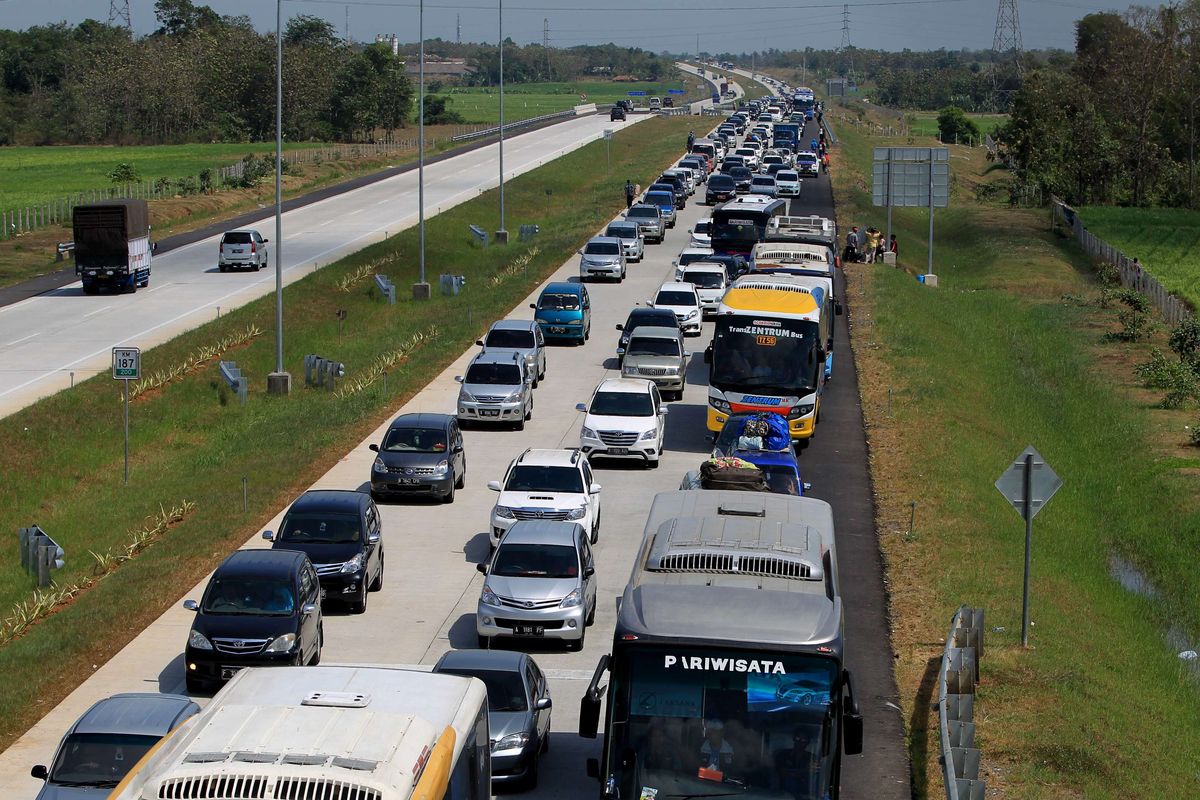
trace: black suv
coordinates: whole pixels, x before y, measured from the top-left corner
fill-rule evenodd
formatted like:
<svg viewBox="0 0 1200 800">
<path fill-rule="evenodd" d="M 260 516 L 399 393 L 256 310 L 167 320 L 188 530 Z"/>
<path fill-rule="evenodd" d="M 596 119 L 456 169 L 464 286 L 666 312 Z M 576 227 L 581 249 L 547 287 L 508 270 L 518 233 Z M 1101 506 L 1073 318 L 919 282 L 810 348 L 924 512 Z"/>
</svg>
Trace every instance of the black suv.
<svg viewBox="0 0 1200 800">
<path fill-rule="evenodd" d="M 326 599 L 348 602 L 355 613 L 365 613 L 369 591 L 377 591 L 382 587 L 384 575 L 384 559 L 379 512 L 373 500 L 364 493 L 346 490 L 310 490 L 295 501 L 285 514 L 278 533 L 264 531 L 263 538 L 272 542 L 273 550 L 303 551 L 311 561 Z"/>
<path fill-rule="evenodd" d="M 314 665 L 320 661 L 323 636 L 320 587 L 315 569 L 304 553 L 291 550 L 253 550 L 236 550 L 216 569 L 205 590 L 201 601 L 186 600 L 183 607 L 196 612 L 185 650 L 186 687 L 190 694 L 221 685 L 240 669 L 253 666 Z"/>
<path fill-rule="evenodd" d="M 466 464 L 463 438 L 457 419 L 452 415 L 425 413 L 403 414 L 392 421 L 380 444 L 370 444 L 369 449 L 378 454 L 373 463 L 370 476 L 371 496 L 378 501 L 389 495 L 421 494 L 439 498 L 446 503 L 454 502 L 455 490 L 465 486 Z M 535 335 L 531 331 L 528 336 L 532 341 Z"/>
<path fill-rule="evenodd" d="M 736 182 L 730 175 L 718 174 L 710 177 L 706 189 L 705 202 L 709 205 L 714 205 L 734 199 L 736 195 Z"/>
<path fill-rule="evenodd" d="M 626 110 L 622 105 L 618 104 L 613 106 L 610 112 L 610 121 L 626 121 Z"/>
<path fill-rule="evenodd" d="M 679 328 L 679 324 L 674 312 L 669 309 L 659 309 L 644 307 L 637 307 L 632 309 L 625 323 L 616 325 L 616 330 L 621 331 L 621 335 L 616 350 L 618 363 L 618 367 L 622 365 L 626 348 L 632 333 L 637 327 L 656 327 Z"/>
</svg>

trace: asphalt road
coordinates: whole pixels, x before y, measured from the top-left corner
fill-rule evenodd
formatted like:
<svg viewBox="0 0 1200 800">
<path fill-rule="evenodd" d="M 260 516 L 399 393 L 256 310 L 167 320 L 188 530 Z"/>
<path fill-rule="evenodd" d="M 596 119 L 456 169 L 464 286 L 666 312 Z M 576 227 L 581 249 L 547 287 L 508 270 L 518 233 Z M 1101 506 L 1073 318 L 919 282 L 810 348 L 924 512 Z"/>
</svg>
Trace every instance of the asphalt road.
<svg viewBox="0 0 1200 800">
<path fill-rule="evenodd" d="M 687 228 L 709 210 L 692 202 L 662 246 L 651 246 L 643 263 L 632 265 L 624 284 L 592 284 L 593 336 L 585 346 L 551 348 L 546 379 L 536 391 L 534 415 L 524 432 L 472 429 L 466 432 L 467 486 L 450 506 L 417 502 L 381 505 L 388 572 L 383 590 L 372 596 L 368 613 L 356 616 L 327 608 L 325 662 L 432 665 L 446 649 L 475 646 L 474 611 L 482 579 L 473 566 L 487 555 L 488 514 L 495 498 L 485 482 L 502 477 L 504 466 L 527 447 L 567 447 L 576 445 L 581 418 L 574 404 L 587 401 L 597 381 L 616 374 L 614 325 L 672 274 L 671 258 L 687 243 Z M 891 675 L 885 598 L 875 535 L 863 429 L 844 317 L 837 322 L 835 378 L 826 397 L 817 437 L 801 458 L 805 480 L 814 484 L 813 494 L 833 503 L 846 604 L 847 654 L 867 726 L 866 754 L 846 758 L 843 769 L 845 799 L 910 797 L 902 728 Z M 631 559 L 641 538 L 645 512 L 656 492 L 675 489 L 684 471 L 695 468 L 711 448 L 705 431 L 706 371 L 701 354 L 713 330 L 708 322 L 702 336 L 688 340 L 692 354 L 684 398 L 669 405 L 666 451 L 659 470 L 597 462 L 604 524 L 596 551 L 600 598 L 596 620 L 581 654 L 550 646 L 530 649 L 549 676 L 554 700 L 552 748 L 542 762 L 542 781 L 531 800 L 596 797 L 597 785 L 583 774 L 584 758 L 598 754 L 598 742 L 576 737 L 578 701 L 600 655 L 608 651 L 615 621 L 615 605 L 630 571 Z M 0 797 L 33 797 L 39 783 L 27 777 L 30 764 L 47 762 L 62 732 L 95 700 L 119 691 L 183 691 L 182 649 L 192 616 L 176 604 L 0 756 Z M 381 437 L 382 426 L 330 469 L 314 487 L 363 489 L 373 457 L 367 446 Z M 462 373 L 474 350 L 468 351 L 397 412 L 453 410 L 458 388 L 452 377 Z M 808 181 L 793 208 L 802 213 L 831 213 L 832 201 L 826 178 Z M 573 279 L 578 273 L 574 256 L 551 279 Z M 527 318 L 536 292 L 512 310 L 512 317 Z M 283 508 L 261 527 L 276 529 Z M 202 583 L 181 597 L 199 598 Z M 247 546 L 263 545 L 256 537 Z"/>
</svg>

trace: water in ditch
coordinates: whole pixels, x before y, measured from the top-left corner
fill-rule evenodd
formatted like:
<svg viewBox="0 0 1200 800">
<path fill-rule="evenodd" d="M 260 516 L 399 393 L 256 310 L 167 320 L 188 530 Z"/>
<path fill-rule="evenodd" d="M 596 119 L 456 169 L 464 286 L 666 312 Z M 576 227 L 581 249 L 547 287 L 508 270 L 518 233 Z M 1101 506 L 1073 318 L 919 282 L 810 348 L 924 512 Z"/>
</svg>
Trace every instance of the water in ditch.
<svg viewBox="0 0 1200 800">
<path fill-rule="evenodd" d="M 1158 599 L 1159 592 L 1147 576 L 1128 560 L 1114 553 L 1109 556 L 1109 574 L 1127 591 L 1148 599 Z M 1193 681 L 1200 682 L 1200 642 L 1193 641 L 1184 630 L 1176 626 L 1170 626 L 1165 635 L 1167 646 L 1178 656 L 1181 675 L 1186 673 Z"/>
</svg>

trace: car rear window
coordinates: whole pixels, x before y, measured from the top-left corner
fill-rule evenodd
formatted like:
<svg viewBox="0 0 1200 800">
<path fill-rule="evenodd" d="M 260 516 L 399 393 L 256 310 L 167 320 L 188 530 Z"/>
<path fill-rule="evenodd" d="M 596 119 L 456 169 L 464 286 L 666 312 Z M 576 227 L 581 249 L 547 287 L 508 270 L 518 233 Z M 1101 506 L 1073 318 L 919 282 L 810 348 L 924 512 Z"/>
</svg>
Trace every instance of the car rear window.
<svg viewBox="0 0 1200 800">
<path fill-rule="evenodd" d="M 658 356 L 680 356 L 679 343 L 673 339 L 639 336 L 635 334 L 631 339 L 627 347 L 626 356 L 637 356 L 641 355 Z"/>
<path fill-rule="evenodd" d="M 337 543 L 341 544 L 359 542 L 361 535 L 361 521 L 357 515 L 307 512 L 288 514 L 281 525 L 279 533 L 279 541 L 287 543 Z"/>
<path fill-rule="evenodd" d="M 724 278 L 723 273 L 703 271 L 685 271 L 684 276 L 684 280 L 698 287 L 705 288 L 721 288 Z"/>
<path fill-rule="evenodd" d="M 502 542 L 497 553 L 489 574 L 499 577 L 538 578 L 565 579 L 577 577 L 579 573 L 578 555 L 573 547 L 561 545 L 531 544 L 506 544 Z"/>
<path fill-rule="evenodd" d="M 514 671 L 449 669 L 439 669 L 439 673 L 478 678 L 485 684 L 487 691 L 489 712 L 498 713 L 511 713 L 527 711 L 526 691 L 520 674 Z"/>
<path fill-rule="evenodd" d="M 775 179 L 767 175 L 763 175 L 761 176 L 757 176 L 752 179 L 752 184 L 762 186 L 775 186 Z"/>
<path fill-rule="evenodd" d="M 627 211 L 627 217 L 637 217 L 652 218 L 656 219 L 660 217 L 660 213 L 657 207 L 635 206 Z"/>
<path fill-rule="evenodd" d="M 533 348 L 535 344 L 533 331 L 508 329 L 494 329 L 489 332 L 485 341 L 485 346 L 496 348 L 521 349 Z"/>
<path fill-rule="evenodd" d="M 504 488 L 509 491 L 541 492 L 584 493 L 584 488 L 580 472 L 575 467 L 519 464 L 512 471 Z"/>
<path fill-rule="evenodd" d="M 564 294 L 555 293 L 541 295 L 538 305 L 539 309 L 552 310 L 575 310 L 579 308 L 579 299 L 577 295 L 573 294 Z"/>
<path fill-rule="evenodd" d="M 619 243 L 615 242 L 589 242 L 585 247 L 585 253 L 592 255 L 619 255 L 621 251 L 621 247 Z"/>
<path fill-rule="evenodd" d="M 638 231 L 635 225 L 629 224 L 610 224 L 606 230 L 605 235 L 618 238 L 636 238 L 638 235 Z"/>
<path fill-rule="evenodd" d="M 791 171 L 779 171 L 776 176 L 777 181 L 798 181 L 799 179 L 798 173 Z"/>
<path fill-rule="evenodd" d="M 252 241 L 252 235 L 248 232 L 229 232 L 224 234 L 222 242 L 225 244 L 250 244 Z"/>
<path fill-rule="evenodd" d="M 649 202 L 656 203 L 662 205 L 674 205 L 674 197 L 672 193 L 654 191 L 648 193 L 645 199 Z"/>
<path fill-rule="evenodd" d="M 470 366 L 465 377 L 464 383 L 471 384 L 514 386 L 520 383 L 520 371 L 515 364 L 477 363 Z"/>
<path fill-rule="evenodd" d="M 655 301 L 655 305 L 676 306 L 683 306 L 696 305 L 697 301 L 694 293 L 680 290 L 669 290 L 665 291 L 660 291 Z"/>
<path fill-rule="evenodd" d="M 709 184 L 709 189 L 714 190 L 723 190 L 732 189 L 735 184 L 733 177 L 722 175 L 710 177 Z"/>
</svg>

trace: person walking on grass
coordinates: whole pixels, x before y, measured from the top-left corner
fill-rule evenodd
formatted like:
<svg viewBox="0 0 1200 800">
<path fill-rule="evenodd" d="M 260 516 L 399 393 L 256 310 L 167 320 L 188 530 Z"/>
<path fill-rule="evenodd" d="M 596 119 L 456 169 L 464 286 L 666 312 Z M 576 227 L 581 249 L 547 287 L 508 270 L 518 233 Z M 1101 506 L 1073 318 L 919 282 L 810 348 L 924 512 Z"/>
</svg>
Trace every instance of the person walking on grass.
<svg viewBox="0 0 1200 800">
<path fill-rule="evenodd" d="M 627 209 L 631 207 L 634 201 L 636 194 L 636 189 L 633 183 L 627 179 L 624 189 Z"/>
</svg>

